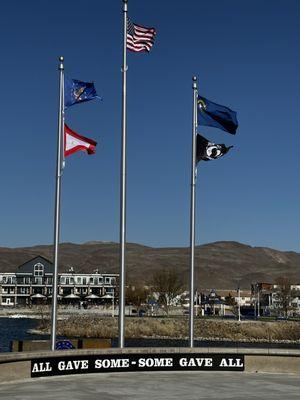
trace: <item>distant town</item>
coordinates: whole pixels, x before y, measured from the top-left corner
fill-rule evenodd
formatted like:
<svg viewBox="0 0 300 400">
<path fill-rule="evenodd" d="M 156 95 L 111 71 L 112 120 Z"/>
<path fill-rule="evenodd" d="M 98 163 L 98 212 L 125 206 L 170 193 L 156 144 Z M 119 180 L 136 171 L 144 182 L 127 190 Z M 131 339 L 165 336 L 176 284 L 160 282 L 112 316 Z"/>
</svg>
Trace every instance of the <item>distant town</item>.
<svg viewBox="0 0 300 400">
<path fill-rule="evenodd" d="M 198 289 L 194 300 L 196 316 L 206 316 L 246 318 L 274 317 L 279 318 L 291 318 L 300 316 L 300 285 L 285 277 L 276 278 L 276 283 L 254 282 L 248 290 L 235 288 L 231 290 L 219 288 Z M 52 301 L 52 291 L 53 263 L 41 256 L 37 256 L 16 267 L 15 271 L 0 273 L 0 306 L 4 309 L 10 309 L 33 308 L 40 305 L 50 305 Z M 68 267 L 65 272 L 59 273 L 58 296 L 58 303 L 61 308 L 96 309 L 106 309 L 114 315 L 118 315 L 118 274 L 102 273 L 100 267 L 91 273 L 77 273 L 75 267 Z M 128 283 L 126 290 L 126 302 L 130 315 L 187 315 L 190 300 L 189 295 L 175 270 L 162 270 L 156 272 L 148 285 L 133 283 Z"/>
</svg>

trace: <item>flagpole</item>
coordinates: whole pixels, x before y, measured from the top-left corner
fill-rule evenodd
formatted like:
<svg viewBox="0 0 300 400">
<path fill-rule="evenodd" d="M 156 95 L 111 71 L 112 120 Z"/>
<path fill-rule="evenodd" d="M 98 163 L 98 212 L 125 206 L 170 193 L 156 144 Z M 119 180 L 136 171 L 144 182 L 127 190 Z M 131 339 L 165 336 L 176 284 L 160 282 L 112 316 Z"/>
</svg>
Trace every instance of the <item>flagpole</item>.
<svg viewBox="0 0 300 400">
<path fill-rule="evenodd" d="M 121 162 L 121 176 L 120 199 L 120 265 L 119 298 L 119 347 L 124 348 L 124 326 L 125 304 L 125 256 L 126 234 L 126 127 L 126 105 L 127 61 L 127 6 L 128 0 L 123 0 L 124 27 L 123 46 L 123 63 L 122 67 L 123 79 L 122 102 L 122 139 Z"/>
<path fill-rule="evenodd" d="M 194 286 L 194 270 L 195 248 L 195 200 L 196 178 L 196 145 L 197 123 L 197 79 L 195 76 L 192 78 L 193 82 L 192 88 L 193 90 L 193 108 L 192 131 L 192 146 L 191 179 L 191 192 L 190 215 L 190 279 L 189 286 L 190 296 L 189 319 L 189 347 L 193 348 L 194 344 L 194 295 L 195 291 Z"/>
<path fill-rule="evenodd" d="M 59 104 L 57 150 L 56 179 L 55 204 L 54 231 L 54 267 L 52 287 L 52 310 L 51 333 L 51 350 L 55 352 L 56 346 L 56 335 L 57 313 L 58 277 L 58 265 L 59 247 L 60 225 L 60 210 L 61 188 L 61 181 L 63 162 L 63 143 L 64 121 L 64 70 L 63 57 L 59 57 Z"/>
<path fill-rule="evenodd" d="M 241 322 L 241 312 L 240 297 L 240 287 L 238 287 L 238 321 Z"/>
</svg>

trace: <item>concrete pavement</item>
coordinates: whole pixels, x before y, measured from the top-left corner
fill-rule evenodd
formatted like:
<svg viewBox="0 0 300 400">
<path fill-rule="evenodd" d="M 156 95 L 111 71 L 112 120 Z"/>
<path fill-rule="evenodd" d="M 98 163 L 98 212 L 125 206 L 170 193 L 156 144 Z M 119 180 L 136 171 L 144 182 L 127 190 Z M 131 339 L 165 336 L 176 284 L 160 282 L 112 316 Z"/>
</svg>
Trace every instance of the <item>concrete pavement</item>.
<svg viewBox="0 0 300 400">
<path fill-rule="evenodd" d="M 210 399 L 235 400 L 250 400 L 254 399 L 275 400 L 295 400 L 300 398 L 300 382 L 299 375 L 285 374 L 264 374 L 220 372 L 145 372 L 143 373 L 125 373 L 78 375 L 61 377 L 39 378 L 0 385 L 0 399 L 11 400 L 90 400 L 98 399 L 105 400 L 175 400 L 179 399 L 190 400 Z"/>
</svg>

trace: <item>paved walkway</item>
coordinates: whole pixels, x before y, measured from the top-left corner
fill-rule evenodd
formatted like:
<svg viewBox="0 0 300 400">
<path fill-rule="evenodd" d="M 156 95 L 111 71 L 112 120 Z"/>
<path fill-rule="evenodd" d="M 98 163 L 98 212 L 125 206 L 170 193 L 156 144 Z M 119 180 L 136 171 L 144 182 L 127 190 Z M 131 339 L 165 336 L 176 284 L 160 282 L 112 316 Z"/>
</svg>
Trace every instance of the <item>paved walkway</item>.
<svg viewBox="0 0 300 400">
<path fill-rule="evenodd" d="M 30 380 L 14 383 L 0 385 L 0 399 L 11 400 L 94 400 L 98 399 L 105 400 L 162 400 L 166 399 L 175 400 L 225 399 L 244 400 L 260 399 L 269 400 L 288 400 L 299 399 L 300 394 L 300 382 L 299 375 L 267 374 L 255 374 L 219 372 L 215 373 L 209 372 L 161 372 L 149 373 L 96 374 L 76 376 L 43 378 Z"/>
</svg>

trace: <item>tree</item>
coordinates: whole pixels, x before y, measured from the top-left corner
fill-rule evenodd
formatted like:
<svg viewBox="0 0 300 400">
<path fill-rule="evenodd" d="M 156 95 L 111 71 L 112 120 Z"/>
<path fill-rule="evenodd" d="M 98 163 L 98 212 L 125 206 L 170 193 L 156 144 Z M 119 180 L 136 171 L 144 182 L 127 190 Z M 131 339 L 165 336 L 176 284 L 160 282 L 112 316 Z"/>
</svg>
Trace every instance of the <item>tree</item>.
<svg viewBox="0 0 300 400">
<path fill-rule="evenodd" d="M 153 291 L 157 293 L 158 297 L 158 302 L 160 306 L 164 308 L 168 316 L 169 312 L 170 306 L 175 298 L 182 292 L 183 288 L 183 283 L 181 278 L 178 272 L 174 269 L 161 269 L 153 274 L 152 281 L 152 285 Z"/>
<path fill-rule="evenodd" d="M 149 290 L 144 286 L 140 285 L 129 285 L 126 289 L 126 295 L 125 293 L 127 303 L 136 306 L 138 311 L 142 304 L 146 303 L 149 294 Z"/>
<path fill-rule="evenodd" d="M 227 296 L 225 298 L 225 304 L 230 306 L 235 307 L 237 304 L 237 302 L 236 302 L 234 297 L 232 296 L 230 292 L 229 292 Z"/>
<path fill-rule="evenodd" d="M 50 305 L 44 304 L 38 304 L 36 307 L 37 314 L 39 315 L 39 327 L 43 330 L 45 329 L 49 326 L 51 318 L 50 311 Z"/>
<path fill-rule="evenodd" d="M 233 313 L 236 317 L 238 314 L 238 303 L 235 299 L 231 294 L 232 293 L 228 293 L 228 294 L 225 298 L 225 304 L 231 307 Z"/>
<path fill-rule="evenodd" d="M 292 301 L 297 295 L 297 291 L 293 289 L 292 290 L 291 280 L 287 277 L 280 277 L 276 279 L 276 299 L 278 303 L 279 308 L 287 319 L 288 314 L 288 310 L 289 311 L 293 309 L 292 305 Z"/>
</svg>

